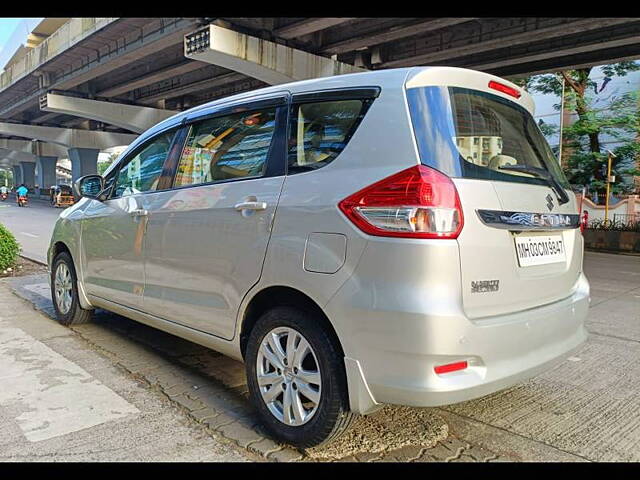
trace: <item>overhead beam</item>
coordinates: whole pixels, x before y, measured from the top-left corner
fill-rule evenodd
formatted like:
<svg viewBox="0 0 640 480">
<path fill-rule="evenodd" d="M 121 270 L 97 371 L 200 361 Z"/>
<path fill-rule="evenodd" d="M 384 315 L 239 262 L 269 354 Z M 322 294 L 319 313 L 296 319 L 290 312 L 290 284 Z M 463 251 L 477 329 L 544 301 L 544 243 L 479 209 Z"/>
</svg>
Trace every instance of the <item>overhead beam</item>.
<svg viewBox="0 0 640 480">
<path fill-rule="evenodd" d="M 141 133 L 156 124 L 178 113 L 177 111 L 161 109 L 81 98 L 49 93 L 41 98 L 40 107 L 42 111 L 72 115 L 106 123 L 130 130 L 137 133 Z"/>
<path fill-rule="evenodd" d="M 274 35 L 281 38 L 290 39 L 303 36 L 322 30 L 345 23 L 354 19 L 354 18 L 328 18 L 311 18 L 282 27 L 275 30 Z"/>
<path fill-rule="evenodd" d="M 32 154 L 38 156 L 59 156 L 64 157 L 66 153 L 66 149 L 64 147 L 54 144 L 36 141 L 28 140 L 4 139 L 0 139 L 0 148 Z"/>
<path fill-rule="evenodd" d="M 482 42 L 475 42 L 459 47 L 447 48 L 437 51 L 384 62 L 381 67 L 388 68 L 412 65 L 425 65 L 444 60 L 498 49 L 506 47 L 546 40 L 550 40 L 554 37 L 561 37 L 577 33 L 609 27 L 629 22 L 630 18 L 606 18 L 596 19 L 592 18 L 555 26 L 537 29 L 530 31 L 498 38 Z"/>
<path fill-rule="evenodd" d="M 382 32 L 369 35 L 363 34 L 356 37 L 336 42 L 322 47 L 321 52 L 331 54 L 339 54 L 392 41 L 449 27 L 478 19 L 475 17 L 470 17 L 466 18 L 442 18 L 419 23 L 407 26 L 393 27 Z"/>
<path fill-rule="evenodd" d="M 512 81 L 534 75 L 556 72 L 563 70 L 570 70 L 591 67 L 595 65 L 599 65 L 616 63 L 626 61 L 637 60 L 640 56 L 639 52 L 633 55 L 629 55 L 612 57 L 603 62 L 594 63 L 593 61 L 589 62 L 585 62 L 573 60 L 569 57 L 565 61 L 561 61 L 552 67 L 538 68 L 531 68 L 531 69 L 520 73 L 512 74 L 508 74 L 500 75 L 504 78 Z"/>
<path fill-rule="evenodd" d="M 21 137 L 29 139 L 33 139 L 56 144 L 69 148 L 94 148 L 102 150 L 116 146 L 124 145 L 128 145 L 134 141 L 137 135 L 109 132 L 84 130 L 54 127 L 18 124 L 0 122 L 0 134 Z"/>
<path fill-rule="evenodd" d="M 136 60 L 152 54 L 182 42 L 184 35 L 194 28 L 194 21 L 183 19 L 156 31 L 131 42 L 127 45 L 110 53 L 101 56 L 96 60 L 87 64 L 83 67 L 77 69 L 57 80 L 50 88 L 68 90 L 99 76 L 106 74 L 115 69 L 128 64 Z"/>
<path fill-rule="evenodd" d="M 178 87 L 163 91 L 147 96 L 139 98 L 138 101 L 142 103 L 149 104 L 153 103 L 161 99 L 168 99 L 190 94 L 194 92 L 200 91 L 217 87 L 231 83 L 237 82 L 242 80 L 246 80 L 246 76 L 239 73 L 229 73 L 191 83 Z"/>
<path fill-rule="evenodd" d="M 99 91 L 96 95 L 104 97 L 116 97 L 142 87 L 158 82 L 202 68 L 208 65 L 201 62 L 192 60 L 188 60 L 183 63 L 162 69 L 112 87 Z"/>
<path fill-rule="evenodd" d="M 551 56 L 555 58 L 611 48 L 630 45 L 640 41 L 640 35 L 636 36 L 608 41 L 601 41 L 589 44 L 563 48 L 542 53 L 524 56 L 517 56 L 503 60 L 491 61 L 483 63 L 472 63 L 467 66 L 479 70 L 489 70 L 507 66 L 522 64 L 543 60 L 548 60 Z"/>
<path fill-rule="evenodd" d="M 13 164 L 17 164 L 21 162 L 36 162 L 36 156 L 32 154 L 26 152 L 13 150 L 12 149 L 0 148 L 0 157 L 6 158 L 13 162 Z"/>
<path fill-rule="evenodd" d="M 45 113 L 45 114 L 35 117 L 34 117 L 29 120 L 33 123 L 44 123 L 49 121 L 58 116 L 58 114 L 56 113 Z"/>
<path fill-rule="evenodd" d="M 185 57 L 194 59 L 220 66 L 260 80 L 272 85 L 320 77 L 367 71 L 348 64 L 254 37 L 215 25 L 209 25 L 208 27 L 185 36 Z"/>
<path fill-rule="evenodd" d="M 107 75 L 114 70 L 147 56 L 158 52 L 177 44 L 182 43 L 185 34 L 194 28 L 195 21 L 190 19 L 181 19 L 145 36 L 142 36 L 126 45 L 100 57 L 92 62 L 88 62 L 81 67 L 59 77 L 47 88 L 61 90 L 71 90 L 79 85 L 102 75 Z M 8 118 L 32 107 L 38 102 L 39 96 L 45 92 L 41 89 L 8 107 L 1 107 L 0 112 L 0 118 Z"/>
</svg>

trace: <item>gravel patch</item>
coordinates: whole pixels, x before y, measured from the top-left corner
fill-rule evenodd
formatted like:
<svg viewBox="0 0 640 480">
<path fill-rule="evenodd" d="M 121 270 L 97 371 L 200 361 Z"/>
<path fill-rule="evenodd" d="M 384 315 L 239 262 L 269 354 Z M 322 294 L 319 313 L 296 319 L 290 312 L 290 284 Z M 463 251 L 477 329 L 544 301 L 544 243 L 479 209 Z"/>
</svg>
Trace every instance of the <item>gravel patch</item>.
<svg viewBox="0 0 640 480">
<path fill-rule="evenodd" d="M 395 406 L 385 406 L 374 414 L 360 417 L 350 429 L 342 436 L 332 443 L 324 447 L 317 447 L 305 450 L 308 457 L 320 459 L 337 459 L 364 452 L 371 453 L 378 453 L 395 450 L 408 446 L 415 446 L 425 448 L 431 448 L 439 441 L 446 439 L 448 435 L 448 426 L 444 419 L 432 409 Z"/>
</svg>

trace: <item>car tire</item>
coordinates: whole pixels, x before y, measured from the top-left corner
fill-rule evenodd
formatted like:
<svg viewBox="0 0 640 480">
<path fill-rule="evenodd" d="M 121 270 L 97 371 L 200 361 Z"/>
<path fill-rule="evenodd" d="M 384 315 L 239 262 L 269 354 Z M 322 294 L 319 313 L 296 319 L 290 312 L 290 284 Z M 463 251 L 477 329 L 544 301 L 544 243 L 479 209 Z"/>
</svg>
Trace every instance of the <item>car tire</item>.
<svg viewBox="0 0 640 480">
<path fill-rule="evenodd" d="M 51 274 L 51 292 L 54 308 L 58 322 L 66 326 L 78 325 L 90 321 L 93 311 L 82 308 L 79 301 L 77 283 L 77 278 L 73 261 L 68 252 L 61 252 L 55 258 L 52 265 Z M 60 278 L 56 278 L 58 274 Z"/>
<path fill-rule="evenodd" d="M 260 317 L 250 333 L 247 344 L 245 359 L 250 398 L 257 410 L 267 431 L 276 439 L 299 448 L 308 448 L 328 443 L 334 440 L 350 427 L 356 415 L 350 411 L 344 362 L 344 358 L 335 342 L 323 327 L 316 315 L 292 307 L 282 307 L 272 308 Z M 274 358 L 272 346 L 276 340 L 282 349 Z M 285 396 L 289 390 L 289 415 L 285 414 Z M 290 335 L 298 348 L 289 349 L 288 342 Z M 272 391 L 279 392 L 271 403 L 266 401 L 273 395 Z M 275 364 L 279 361 L 284 368 L 280 371 Z"/>
</svg>

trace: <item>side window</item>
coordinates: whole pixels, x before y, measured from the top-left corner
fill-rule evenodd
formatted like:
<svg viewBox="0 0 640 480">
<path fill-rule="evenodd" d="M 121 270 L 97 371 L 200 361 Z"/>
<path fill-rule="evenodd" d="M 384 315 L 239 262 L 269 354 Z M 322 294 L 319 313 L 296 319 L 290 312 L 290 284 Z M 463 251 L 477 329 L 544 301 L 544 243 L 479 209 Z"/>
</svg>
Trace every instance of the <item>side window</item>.
<svg viewBox="0 0 640 480">
<path fill-rule="evenodd" d="M 268 155 L 275 129 L 276 108 L 271 108 L 257 111 L 237 113 L 214 118 L 197 123 L 191 126 L 177 169 L 174 183 L 175 187 L 200 184 L 232 179 L 259 177 L 264 174 Z"/>
<path fill-rule="evenodd" d="M 162 172 L 163 166 L 171 145 L 172 140 L 175 134 L 175 129 L 157 137 L 141 147 L 132 157 L 124 160 L 125 164 L 121 167 L 117 176 L 115 188 L 112 198 L 116 198 L 144 192 L 156 190 Z"/>
<path fill-rule="evenodd" d="M 372 100 L 354 99 L 352 100 L 328 101 L 312 103 L 294 104 L 292 108 L 289 133 L 288 168 L 289 174 L 321 168 L 335 159 L 345 147 L 358 126 Z"/>
</svg>

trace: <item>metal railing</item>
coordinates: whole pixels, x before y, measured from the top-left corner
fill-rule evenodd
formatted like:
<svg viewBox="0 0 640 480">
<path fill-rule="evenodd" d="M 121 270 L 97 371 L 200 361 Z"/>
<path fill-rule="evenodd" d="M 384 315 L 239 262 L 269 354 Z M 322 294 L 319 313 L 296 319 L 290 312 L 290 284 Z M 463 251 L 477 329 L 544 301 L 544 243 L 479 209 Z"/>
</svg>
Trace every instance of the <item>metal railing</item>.
<svg viewBox="0 0 640 480">
<path fill-rule="evenodd" d="M 610 218 L 606 221 L 600 218 L 589 221 L 588 228 L 594 230 L 621 231 L 625 231 L 640 232 L 640 214 L 614 214 L 613 220 Z"/>
<path fill-rule="evenodd" d="M 614 222 L 619 222 L 623 224 L 627 224 L 636 223 L 640 222 L 640 213 L 626 214 L 619 214 L 615 213 L 613 218 Z"/>
<path fill-rule="evenodd" d="M 1 91 L 33 71 L 39 66 L 48 61 L 68 48 L 97 30 L 116 20 L 118 17 L 108 18 L 72 18 L 36 47 L 32 49 L 23 57 L 0 74 L 0 91 Z"/>
</svg>

